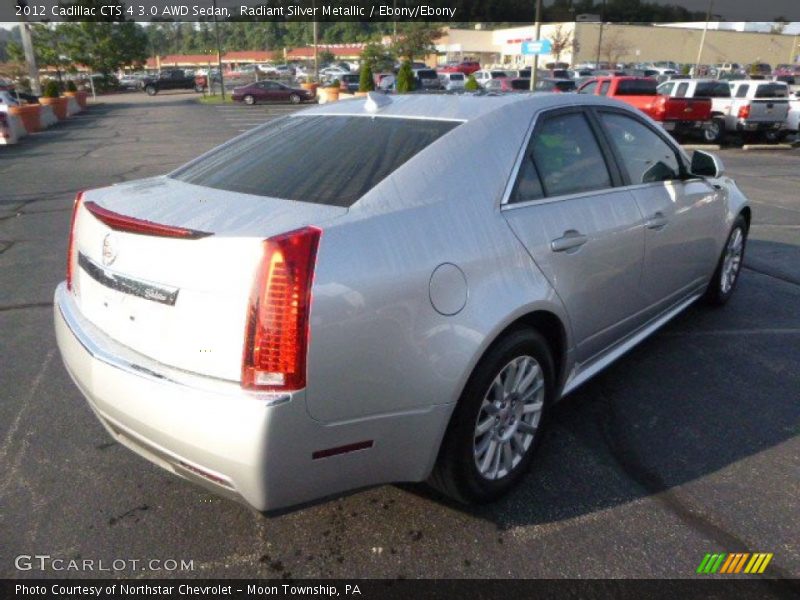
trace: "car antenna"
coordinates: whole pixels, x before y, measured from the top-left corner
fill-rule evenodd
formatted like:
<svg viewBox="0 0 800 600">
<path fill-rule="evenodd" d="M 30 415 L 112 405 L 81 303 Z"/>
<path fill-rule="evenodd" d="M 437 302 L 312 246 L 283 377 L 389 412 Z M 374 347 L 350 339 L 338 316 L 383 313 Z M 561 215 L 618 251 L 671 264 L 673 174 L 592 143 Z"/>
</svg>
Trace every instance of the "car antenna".
<svg viewBox="0 0 800 600">
<path fill-rule="evenodd" d="M 392 103 L 391 99 L 388 95 L 382 94 L 373 91 L 369 91 L 367 95 L 364 107 L 367 112 L 374 113 L 378 112 L 382 108 Z"/>
</svg>

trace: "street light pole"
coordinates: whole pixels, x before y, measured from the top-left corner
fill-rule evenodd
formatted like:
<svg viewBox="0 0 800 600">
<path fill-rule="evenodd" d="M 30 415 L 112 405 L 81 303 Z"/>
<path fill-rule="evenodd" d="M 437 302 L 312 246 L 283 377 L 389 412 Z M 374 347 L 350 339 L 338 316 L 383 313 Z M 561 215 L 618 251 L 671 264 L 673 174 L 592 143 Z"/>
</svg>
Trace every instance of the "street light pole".
<svg viewBox="0 0 800 600">
<path fill-rule="evenodd" d="M 217 9 L 216 0 L 213 0 L 213 15 L 215 31 L 217 50 L 219 75 L 220 75 L 221 98 L 223 103 L 225 102 L 225 90 L 223 70 L 222 63 L 221 44 L 217 16 Z M 212 85 L 210 72 L 208 77 L 209 89 Z"/>
<path fill-rule="evenodd" d="M 702 35 L 701 40 L 694 71 L 694 77 L 699 77 L 699 67 L 701 62 L 708 29 L 710 20 L 712 15 L 714 0 L 709 0 L 708 10 L 704 28 Z"/>
<path fill-rule="evenodd" d="M 41 95 L 41 89 L 39 81 L 39 77 L 35 54 L 33 47 L 29 26 L 24 15 L 24 10 L 27 6 L 27 0 L 17 0 L 17 5 L 23 9 L 21 12 L 22 16 L 19 25 L 20 34 L 26 61 L 31 89 L 32 93 L 37 96 Z"/>
<path fill-rule="evenodd" d="M 536 3 L 535 28 L 535 34 L 534 32 L 535 41 L 539 41 L 541 34 L 541 18 L 542 0 L 537 0 Z M 534 56 L 532 68 L 530 86 L 531 91 L 535 91 L 538 78 L 539 55 L 537 52 Z"/>
<path fill-rule="evenodd" d="M 603 31 L 605 16 L 606 0 L 604 0 L 602 5 L 599 32 L 597 51 L 595 66 L 596 70 L 600 68 L 600 62 L 602 45 Z"/>
</svg>

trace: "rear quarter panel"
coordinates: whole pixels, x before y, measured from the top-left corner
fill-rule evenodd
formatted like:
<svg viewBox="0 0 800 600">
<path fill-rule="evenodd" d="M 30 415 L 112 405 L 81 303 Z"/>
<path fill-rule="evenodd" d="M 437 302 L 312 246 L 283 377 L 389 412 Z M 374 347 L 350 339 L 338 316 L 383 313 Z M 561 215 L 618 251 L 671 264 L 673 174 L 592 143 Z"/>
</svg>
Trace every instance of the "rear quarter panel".
<svg viewBox="0 0 800 600">
<path fill-rule="evenodd" d="M 435 405 L 455 403 L 477 361 L 498 333 L 517 318 L 536 308 L 551 310 L 567 322 L 560 303 L 500 214 L 499 202 L 533 113 L 524 101 L 460 126 L 412 159 L 353 206 L 349 214 L 324 231 L 320 245 L 314 283 L 308 367 L 307 406 L 312 417 L 326 423 L 419 410 Z M 458 283 L 448 293 L 464 295 L 463 310 L 449 317 L 436 311 L 431 302 L 430 281 L 435 268 L 444 263 L 456 264 L 467 284 L 463 290 Z"/>
</svg>

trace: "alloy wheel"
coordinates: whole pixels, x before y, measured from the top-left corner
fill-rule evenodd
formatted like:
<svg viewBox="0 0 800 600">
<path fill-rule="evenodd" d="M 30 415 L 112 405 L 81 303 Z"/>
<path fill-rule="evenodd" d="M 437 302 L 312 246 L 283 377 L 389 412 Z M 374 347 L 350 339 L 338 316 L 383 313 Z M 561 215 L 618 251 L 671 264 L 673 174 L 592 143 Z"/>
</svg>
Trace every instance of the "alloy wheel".
<svg viewBox="0 0 800 600">
<path fill-rule="evenodd" d="M 538 362 L 532 356 L 519 356 L 507 363 L 494 379 L 481 404 L 474 430 L 473 449 L 475 464 L 481 476 L 490 480 L 499 480 L 508 475 L 522 460 L 532 445 L 541 417 L 544 403 L 545 385 L 544 374 Z"/>
<path fill-rule="evenodd" d="M 742 259 L 744 243 L 744 235 L 741 228 L 737 227 L 731 235 L 726 248 L 720 280 L 721 293 L 728 294 L 733 287 L 740 271 Z"/>
</svg>

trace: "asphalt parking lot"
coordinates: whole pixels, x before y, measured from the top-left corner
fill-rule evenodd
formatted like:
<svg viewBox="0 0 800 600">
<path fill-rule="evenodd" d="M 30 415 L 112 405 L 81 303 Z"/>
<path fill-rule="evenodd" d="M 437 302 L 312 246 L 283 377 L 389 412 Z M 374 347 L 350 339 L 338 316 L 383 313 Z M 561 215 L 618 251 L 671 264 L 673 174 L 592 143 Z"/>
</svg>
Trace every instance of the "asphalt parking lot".
<svg viewBox="0 0 800 600">
<path fill-rule="evenodd" d="M 787 579 L 800 577 L 800 171 L 800 151 L 720 151 L 729 171 L 753 201 L 754 225 L 738 293 L 723 310 L 694 307 L 557 406 L 534 469 L 521 487 L 498 504 L 472 509 L 452 505 L 418 486 L 382 486 L 268 518 L 169 475 L 111 441 L 65 372 L 56 349 L 52 325 L 52 292 L 63 278 L 70 211 L 76 190 L 159 174 L 252 126 L 295 109 L 287 106 L 219 107 L 198 105 L 190 94 L 128 95 L 109 97 L 74 120 L 0 150 L 0 545 L 0 576 L 108 575 L 104 573 L 16 571 L 13 560 L 20 554 L 45 554 L 66 559 L 169 559 L 193 561 L 193 570 L 177 574 L 195 577 L 625 577 L 690 578 L 707 552 L 774 552 L 764 577 L 779 578 L 764 588 L 779 593 Z M 139 577 L 162 576 L 164 572 L 124 570 L 119 574 Z"/>
</svg>

